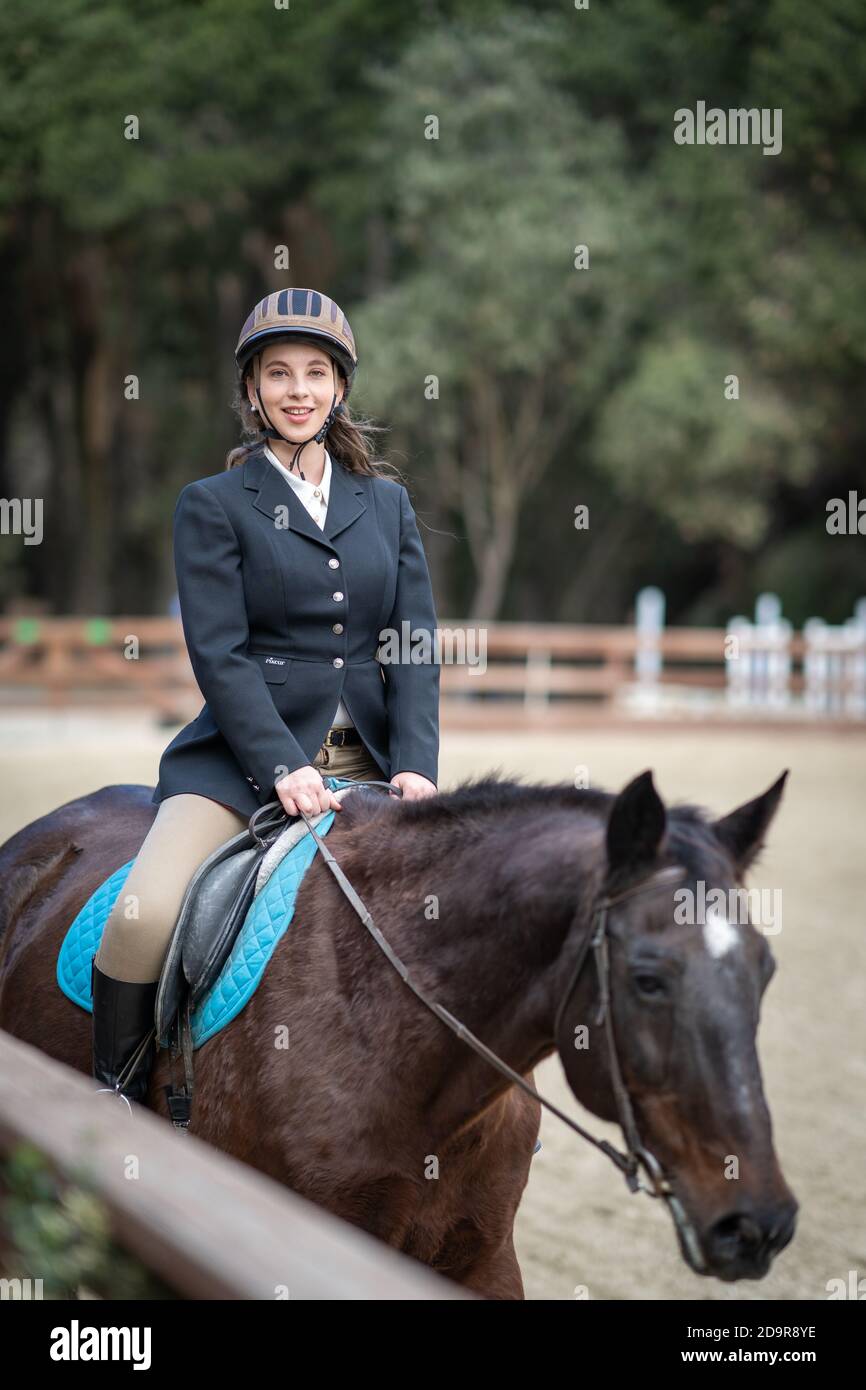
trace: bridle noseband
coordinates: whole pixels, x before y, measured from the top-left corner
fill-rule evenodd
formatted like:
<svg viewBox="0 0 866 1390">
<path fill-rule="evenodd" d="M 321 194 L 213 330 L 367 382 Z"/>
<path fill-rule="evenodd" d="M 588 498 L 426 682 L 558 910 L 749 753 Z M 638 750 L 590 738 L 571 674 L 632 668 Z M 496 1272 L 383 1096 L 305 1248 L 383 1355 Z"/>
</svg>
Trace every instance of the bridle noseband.
<svg viewBox="0 0 866 1390">
<path fill-rule="evenodd" d="M 340 887 L 374 940 L 414 994 L 475 1052 L 609 1158 L 624 1175 L 630 1192 L 642 1191 L 653 1197 L 661 1197 L 666 1203 L 693 1268 L 700 1273 L 706 1269 L 696 1232 L 657 1159 L 640 1141 L 630 1096 L 623 1080 L 614 1038 L 610 999 L 610 982 L 607 927 L 609 910 L 624 901 L 664 886 L 683 875 L 678 867 L 659 869 L 637 884 L 615 895 L 602 897 L 594 906 L 590 929 L 580 947 L 569 985 L 555 1015 L 554 1038 L 558 1036 L 560 1020 L 577 986 L 591 946 L 600 990 L 597 1023 L 604 1023 L 613 1091 L 627 1153 L 622 1153 L 605 1140 L 599 1140 L 547 1099 L 492 1051 L 442 1005 L 427 996 L 411 978 L 408 969 L 375 926 L 371 914 L 343 872 L 323 838 L 317 832 L 304 811 L 299 812 Z M 384 786 L 390 793 L 402 795 L 402 790 L 389 782 L 352 782 L 353 786 Z M 643 1167 L 652 1185 L 640 1183 L 639 1168 Z"/>
</svg>

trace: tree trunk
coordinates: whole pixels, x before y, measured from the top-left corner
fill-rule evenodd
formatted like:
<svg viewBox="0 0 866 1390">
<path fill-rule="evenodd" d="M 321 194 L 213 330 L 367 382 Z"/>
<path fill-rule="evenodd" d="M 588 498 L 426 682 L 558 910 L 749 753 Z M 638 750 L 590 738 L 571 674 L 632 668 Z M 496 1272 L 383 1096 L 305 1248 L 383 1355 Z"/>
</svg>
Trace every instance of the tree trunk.
<svg viewBox="0 0 866 1390">
<path fill-rule="evenodd" d="M 568 421 L 568 403 L 551 420 L 545 417 L 543 382 L 530 379 L 518 397 L 512 419 L 507 416 L 502 399 L 503 386 L 483 372 L 472 383 L 470 417 L 475 426 L 471 464 L 464 461 L 461 473 L 462 511 L 478 579 L 469 614 L 474 621 L 493 621 L 498 617 L 503 604 L 516 547 L 521 510 L 527 494 L 548 467 Z"/>
<path fill-rule="evenodd" d="M 494 621 L 501 610 L 513 559 L 516 536 L 516 512 L 499 516 L 490 533 L 482 557 L 475 590 L 470 607 L 469 621 Z"/>
</svg>

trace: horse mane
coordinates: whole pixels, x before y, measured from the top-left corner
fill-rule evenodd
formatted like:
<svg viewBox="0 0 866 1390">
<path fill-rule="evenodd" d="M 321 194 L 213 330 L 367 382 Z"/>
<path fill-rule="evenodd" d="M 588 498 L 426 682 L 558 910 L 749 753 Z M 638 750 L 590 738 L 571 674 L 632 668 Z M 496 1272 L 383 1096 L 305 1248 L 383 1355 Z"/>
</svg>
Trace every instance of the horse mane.
<svg viewBox="0 0 866 1390">
<path fill-rule="evenodd" d="M 513 813 L 534 812 L 539 815 L 559 811 L 576 812 L 602 823 L 606 821 L 617 794 L 598 788 L 575 788 L 565 783 L 526 782 L 518 777 L 503 778 L 495 774 L 488 773 L 462 781 L 453 789 L 428 798 L 403 802 L 373 789 L 360 788 L 346 800 L 347 826 L 373 820 L 385 811 L 398 814 L 406 824 L 434 830 L 484 818 L 506 817 Z M 713 816 L 705 808 L 689 803 L 666 805 L 669 851 L 685 868 L 698 873 L 707 866 L 707 856 L 718 857 L 718 872 L 725 872 L 726 855 L 712 828 Z"/>
<path fill-rule="evenodd" d="M 577 810 L 592 814 L 605 812 L 614 798 L 613 794 L 596 789 L 578 789 L 563 783 L 526 782 L 516 777 L 504 778 L 489 773 L 463 780 L 454 789 L 433 797 L 407 802 L 401 806 L 401 813 L 414 822 L 436 823 L 469 814 L 474 816 L 559 808 Z"/>
</svg>

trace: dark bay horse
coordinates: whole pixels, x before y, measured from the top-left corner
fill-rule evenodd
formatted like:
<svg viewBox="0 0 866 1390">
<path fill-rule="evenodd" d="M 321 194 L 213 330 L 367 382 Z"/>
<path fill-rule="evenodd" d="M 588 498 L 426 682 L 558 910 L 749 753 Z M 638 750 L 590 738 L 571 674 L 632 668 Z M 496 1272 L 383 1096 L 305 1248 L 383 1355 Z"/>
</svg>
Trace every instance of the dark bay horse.
<svg viewBox="0 0 866 1390">
<path fill-rule="evenodd" d="M 725 1280 L 762 1277 L 793 1234 L 797 1206 L 777 1164 L 755 1046 L 760 1001 L 774 967 L 766 936 L 749 923 L 676 924 L 674 887 L 628 893 L 665 865 L 678 868 L 682 887 L 735 890 L 760 847 L 781 796 L 784 777 L 761 796 L 716 822 L 692 806 L 665 808 L 646 772 L 617 795 L 487 778 L 425 800 L 406 803 L 361 787 L 347 795 L 326 843 L 415 981 L 530 1084 L 534 1067 L 557 1048 L 572 1092 L 596 1116 L 616 1121 L 611 1057 L 597 1023 L 598 981 L 590 959 L 570 988 L 601 895 L 622 895 L 608 914 L 610 1021 L 618 1064 L 641 1141 L 661 1165 L 697 1239 L 700 1258 L 679 1238 L 691 1267 Z M 512 1229 L 539 1130 L 540 1103 L 478 1056 L 417 998 L 378 949 L 318 854 L 301 885 L 295 916 L 254 996 L 235 1020 L 196 1053 L 196 1091 L 191 1131 L 443 1274 L 490 1298 L 524 1297 Z M 99 883 L 136 853 L 155 815 L 148 787 L 111 786 L 65 805 L 22 829 L 0 849 L 0 1027 L 89 1075 L 92 1018 L 62 995 L 54 979 L 58 948 L 72 919 Z M 154 1065 L 148 1105 L 166 1115 L 167 1052 Z"/>
</svg>

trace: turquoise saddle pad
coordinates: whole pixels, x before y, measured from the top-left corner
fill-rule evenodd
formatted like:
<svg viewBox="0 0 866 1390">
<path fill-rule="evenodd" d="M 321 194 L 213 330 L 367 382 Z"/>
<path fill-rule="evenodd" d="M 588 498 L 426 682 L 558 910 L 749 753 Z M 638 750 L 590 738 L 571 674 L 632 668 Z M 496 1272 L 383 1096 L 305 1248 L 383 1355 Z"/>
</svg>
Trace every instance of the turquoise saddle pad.
<svg viewBox="0 0 866 1390">
<path fill-rule="evenodd" d="M 196 1049 L 216 1034 L 240 1012 L 255 991 L 277 945 L 292 919 L 299 886 L 319 847 L 308 832 L 283 859 L 253 901 L 220 975 L 191 1016 L 193 1044 Z M 97 888 L 74 919 L 62 943 L 57 962 L 57 981 L 60 988 L 73 1002 L 92 1013 L 91 982 L 91 962 L 99 946 L 106 921 L 136 859 L 121 866 Z M 336 813 L 332 810 L 315 827 L 323 838 L 330 829 Z"/>
</svg>

